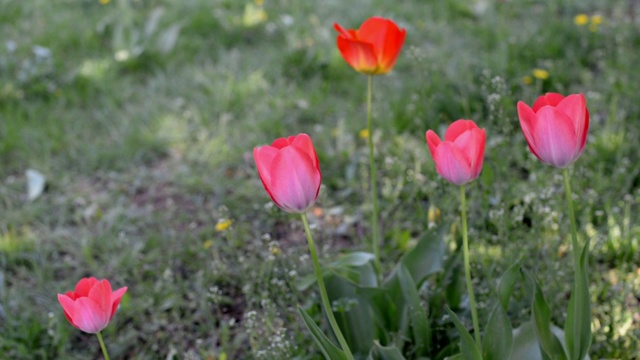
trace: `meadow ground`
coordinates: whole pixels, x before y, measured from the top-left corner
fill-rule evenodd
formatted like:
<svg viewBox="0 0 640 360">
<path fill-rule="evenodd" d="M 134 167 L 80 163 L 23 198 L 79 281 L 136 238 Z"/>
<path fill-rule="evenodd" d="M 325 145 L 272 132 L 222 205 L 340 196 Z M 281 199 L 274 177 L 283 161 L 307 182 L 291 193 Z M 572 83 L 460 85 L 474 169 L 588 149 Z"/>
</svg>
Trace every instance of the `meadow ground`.
<svg viewBox="0 0 640 360">
<path fill-rule="evenodd" d="M 71 327 L 64 317 L 55 295 L 71 289 L 81 277 L 96 276 L 129 288 L 121 307 L 104 334 L 113 358 L 165 359 L 320 359 L 295 309 L 318 301 L 313 288 L 300 292 L 295 289 L 312 272 L 301 223 L 273 205 L 262 188 L 252 160 L 252 148 L 279 137 L 305 132 L 312 136 L 320 157 L 324 185 L 317 205 L 310 214 L 324 263 L 351 249 L 366 249 L 368 232 L 367 169 L 364 106 L 365 78 L 347 66 L 335 47 L 334 21 L 352 29 L 374 14 L 391 18 L 407 29 L 406 43 L 392 74 L 374 79 L 374 125 L 382 211 L 383 267 L 387 270 L 428 230 L 428 208 L 440 210 L 431 220 L 447 229 L 447 248 L 455 247 L 454 233 L 459 219 L 458 191 L 437 176 L 423 137 L 427 129 L 439 130 L 457 118 L 473 119 L 487 131 L 486 165 L 479 180 L 469 186 L 471 254 L 482 319 L 492 283 L 516 259 L 536 274 L 551 305 L 554 323 L 563 323 L 573 277 L 561 173 L 538 162 L 529 152 L 518 123 L 516 101 L 531 103 L 543 92 L 585 93 L 592 118 L 586 151 L 571 169 L 580 236 L 591 239 L 590 281 L 593 309 L 593 359 L 640 358 L 640 121 L 640 4 L 633 0 L 498 1 L 484 0 L 409 1 L 358 0 L 354 1 L 118 0 L 0 1 L 0 351 L 6 359 L 83 359 L 100 357 L 96 339 Z M 26 169 L 36 169 L 47 177 L 46 190 L 32 202 L 26 199 Z M 516 324 L 529 318 L 526 296 L 521 294 L 510 315 Z"/>
</svg>

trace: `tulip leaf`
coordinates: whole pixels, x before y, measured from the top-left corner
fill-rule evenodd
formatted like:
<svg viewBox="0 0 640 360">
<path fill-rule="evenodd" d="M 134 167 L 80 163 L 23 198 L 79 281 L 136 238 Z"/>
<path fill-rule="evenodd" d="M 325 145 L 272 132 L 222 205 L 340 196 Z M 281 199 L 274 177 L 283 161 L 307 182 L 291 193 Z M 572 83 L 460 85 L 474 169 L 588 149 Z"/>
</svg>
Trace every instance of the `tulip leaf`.
<svg viewBox="0 0 640 360">
<path fill-rule="evenodd" d="M 416 284 L 421 284 L 425 277 L 441 270 L 443 265 L 443 261 L 445 252 L 445 243 L 444 241 L 446 226 L 441 226 L 438 232 L 427 232 L 420 240 L 417 245 L 404 256 L 401 260 L 402 264 L 406 267 Z"/>
<path fill-rule="evenodd" d="M 589 240 L 587 240 L 585 245 L 581 252 L 580 261 L 574 280 L 574 287 L 570 298 L 565 326 L 565 340 L 570 360 L 583 360 L 586 356 L 590 347 L 591 341 L 591 314 L 589 290 L 587 276 Z"/>
<path fill-rule="evenodd" d="M 413 332 L 413 338 L 415 342 L 414 352 L 419 355 L 426 354 L 430 346 L 431 333 L 429 321 L 426 313 L 420 302 L 416 286 L 409 272 L 404 265 L 400 264 L 397 268 L 397 274 L 402 293 L 405 301 L 405 313 L 409 320 L 410 326 Z"/>
<path fill-rule="evenodd" d="M 447 306 L 446 309 L 451 317 L 458 332 L 460 336 L 460 347 L 461 353 L 466 360 L 482 360 L 482 355 L 471 335 L 464 325 L 461 322 L 455 313 Z"/>
<path fill-rule="evenodd" d="M 394 346 L 384 346 L 380 345 L 376 340 L 373 346 L 367 359 L 368 360 L 405 360 L 405 358 L 402 354 L 399 349 Z"/>
<path fill-rule="evenodd" d="M 560 360 L 567 360 L 565 352 L 560 341 L 551 330 L 551 314 L 549 306 L 544 297 L 544 295 L 537 282 L 528 272 L 524 271 L 526 277 L 531 285 L 533 294 L 532 301 L 532 308 L 531 312 L 533 328 L 537 336 L 543 359 Z"/>
<path fill-rule="evenodd" d="M 513 344 L 511 323 L 505 310 L 500 303 L 495 305 L 489 317 L 488 323 L 485 329 L 484 336 L 482 341 L 483 351 L 483 359 L 488 360 L 499 360 L 508 359 L 512 351 Z"/>
<path fill-rule="evenodd" d="M 512 360 L 519 360 L 523 359 L 532 360 L 541 360 L 548 357 L 542 355 L 537 336 L 535 331 L 534 326 L 531 322 L 524 322 L 517 328 L 513 330 L 513 350 L 510 357 L 507 359 Z M 551 324 L 551 330 L 559 340 L 565 336 L 563 330 Z M 589 360 L 588 356 L 585 360 Z"/>
<path fill-rule="evenodd" d="M 362 266 L 369 262 L 373 261 L 375 259 L 375 255 L 367 252 L 357 251 L 358 252 L 353 252 L 345 254 L 341 256 L 336 260 L 329 264 L 329 266 L 334 267 L 339 267 L 352 266 L 357 267 Z"/>
<path fill-rule="evenodd" d="M 360 289 L 369 285 L 355 283 L 350 279 L 334 273 L 330 273 L 324 276 L 325 283 L 328 295 L 336 316 L 338 324 L 342 330 L 347 342 L 354 353 L 367 354 L 371 347 L 374 339 L 378 337 L 375 317 L 376 312 L 371 310 L 371 302 L 362 296 Z M 364 266 L 352 269 L 357 270 L 361 272 L 361 277 L 366 278 L 371 274 L 375 274 L 372 264 L 369 263 Z"/>
<path fill-rule="evenodd" d="M 498 287 L 498 295 L 501 306 L 506 312 L 508 309 L 509 303 L 515 287 L 517 280 L 522 276 L 520 271 L 521 267 L 519 262 L 517 262 L 508 268 L 502 276 L 499 282 Z"/>
<path fill-rule="evenodd" d="M 321 350 L 324 355 L 326 360 L 346 360 L 347 358 L 344 352 L 333 344 L 317 325 L 314 321 L 302 308 L 298 307 L 298 310 L 302 317 L 307 328 L 311 333 L 314 340 Z"/>
</svg>

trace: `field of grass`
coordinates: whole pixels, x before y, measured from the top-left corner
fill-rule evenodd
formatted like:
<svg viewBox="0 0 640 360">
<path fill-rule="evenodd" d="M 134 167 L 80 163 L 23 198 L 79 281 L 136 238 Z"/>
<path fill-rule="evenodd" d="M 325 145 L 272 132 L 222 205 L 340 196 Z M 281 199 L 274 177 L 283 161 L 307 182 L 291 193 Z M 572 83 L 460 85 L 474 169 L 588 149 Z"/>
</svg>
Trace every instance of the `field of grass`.
<svg viewBox="0 0 640 360">
<path fill-rule="evenodd" d="M 8 359 L 100 359 L 97 339 L 70 326 L 56 298 L 85 276 L 108 278 L 115 287 L 130 287 L 104 337 L 113 359 L 321 359 L 296 310 L 319 304 L 315 289 L 296 290 L 312 269 L 301 223 L 272 204 L 258 180 L 251 149 L 280 137 L 306 132 L 314 139 L 324 176 L 319 201 L 309 214 L 324 264 L 352 249 L 368 249 L 369 223 L 367 144 L 360 131 L 365 128 L 365 77 L 349 68 L 335 47 L 334 21 L 352 29 L 374 14 L 391 18 L 408 31 L 405 46 L 392 73 L 375 78 L 373 110 L 381 208 L 383 269 L 387 270 L 429 230 L 429 208 L 439 210 L 430 220 L 445 232 L 448 249 L 454 248 L 459 213 L 458 190 L 438 177 L 423 137 L 428 129 L 439 131 L 458 118 L 473 119 L 488 132 L 484 172 L 468 191 L 472 266 L 482 319 L 487 317 L 493 281 L 517 259 L 540 279 L 556 324 L 563 324 L 572 282 L 569 221 L 565 214 L 561 173 L 540 163 L 529 152 L 518 123 L 516 104 L 519 99 L 531 104 L 542 92 L 585 93 L 592 120 L 585 152 L 571 168 L 580 237 L 591 239 L 590 279 L 593 335 L 591 359 L 640 359 L 640 214 L 640 4 L 633 0 L 563 0 L 331 1 L 141 0 L 0 0 L 0 355 Z M 47 177 L 47 188 L 36 200 L 28 201 L 26 169 L 36 169 Z M 509 315 L 516 325 L 529 318 L 529 306 L 521 293 Z"/>
</svg>

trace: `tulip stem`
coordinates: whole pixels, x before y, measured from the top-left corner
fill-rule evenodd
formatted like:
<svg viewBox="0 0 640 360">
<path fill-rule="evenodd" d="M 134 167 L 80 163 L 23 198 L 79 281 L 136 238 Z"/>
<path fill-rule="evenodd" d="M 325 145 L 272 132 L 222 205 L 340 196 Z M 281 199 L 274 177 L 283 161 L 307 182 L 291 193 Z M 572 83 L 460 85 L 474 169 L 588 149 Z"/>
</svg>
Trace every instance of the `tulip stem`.
<svg viewBox="0 0 640 360">
<path fill-rule="evenodd" d="M 372 104 L 373 82 L 373 75 L 369 75 L 368 78 L 367 103 L 367 126 L 368 144 L 369 152 L 370 172 L 372 207 L 371 225 L 372 227 L 372 244 L 375 257 L 375 265 L 380 274 L 381 271 L 379 241 L 378 210 L 377 187 L 377 174 L 375 162 L 372 123 Z"/>
<path fill-rule="evenodd" d="M 101 332 L 97 332 L 96 334 L 98 338 L 103 354 L 105 360 L 110 360 L 110 358 L 108 354 L 108 352 L 102 337 Z"/>
<path fill-rule="evenodd" d="M 344 337 L 338 325 L 332 310 L 327 293 L 322 274 L 319 262 L 315 244 L 312 237 L 307 217 L 305 213 L 302 213 L 301 216 L 304 226 L 309 248 L 314 266 L 316 276 L 320 291 L 323 306 L 332 329 L 342 349 L 347 356 L 347 360 L 353 360 L 354 358 Z"/>
<path fill-rule="evenodd" d="M 563 169 L 563 174 L 564 184 L 567 202 L 567 206 L 569 214 L 571 225 L 572 246 L 573 250 L 574 265 L 576 277 L 580 270 L 580 253 L 581 253 L 577 237 L 577 229 L 574 210 L 572 197 L 571 192 L 569 174 L 567 168 Z"/>
<path fill-rule="evenodd" d="M 471 311 L 473 324 L 475 341 L 478 348 L 482 349 L 481 340 L 481 336 L 479 328 L 479 323 L 476 308 L 476 303 L 474 293 L 472 287 L 469 254 L 467 227 L 466 200 L 466 190 L 464 185 L 461 185 L 461 192 L 462 229 L 463 239 L 463 256 L 465 276 Z"/>
</svg>

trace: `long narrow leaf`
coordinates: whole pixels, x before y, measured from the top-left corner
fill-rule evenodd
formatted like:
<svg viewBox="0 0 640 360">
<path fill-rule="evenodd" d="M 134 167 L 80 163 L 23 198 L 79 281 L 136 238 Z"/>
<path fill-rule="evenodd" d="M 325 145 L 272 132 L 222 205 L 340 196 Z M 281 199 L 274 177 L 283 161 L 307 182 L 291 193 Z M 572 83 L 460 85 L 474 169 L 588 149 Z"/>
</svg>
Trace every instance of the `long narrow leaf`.
<svg viewBox="0 0 640 360">
<path fill-rule="evenodd" d="M 574 286 L 569 303 L 565 327 L 565 340 L 570 360 L 583 360 L 586 356 L 590 347 L 592 334 L 591 333 L 591 316 L 590 299 L 587 274 L 589 241 L 588 239 L 581 253 L 579 267 L 574 279 Z"/>
<path fill-rule="evenodd" d="M 382 346 L 376 341 L 373 346 L 369 355 L 368 359 L 375 360 L 405 360 L 405 358 L 402 354 L 399 349 L 394 346 Z"/>
<path fill-rule="evenodd" d="M 561 343 L 557 337 L 551 332 L 550 308 L 545 299 L 542 291 L 534 278 L 528 272 L 524 271 L 524 273 L 533 288 L 532 307 L 531 313 L 532 319 L 532 324 L 538 340 L 543 359 L 566 360 L 567 358 Z"/>
<path fill-rule="evenodd" d="M 302 317 L 307 328 L 310 332 L 317 345 L 319 346 L 322 352 L 327 360 L 346 360 L 347 358 L 344 352 L 333 344 L 325 334 L 321 330 L 313 320 L 302 308 L 298 307 L 298 310 Z"/>
<path fill-rule="evenodd" d="M 482 360 L 482 355 L 471 335 L 459 319 L 456 314 L 447 307 L 446 309 L 453 321 L 455 326 L 458 331 L 461 341 L 460 348 L 462 354 L 466 360 Z"/>
<path fill-rule="evenodd" d="M 521 267 L 519 262 L 516 262 L 508 268 L 502 276 L 498 285 L 498 296 L 502 307 L 506 312 L 508 309 L 509 303 L 515 287 L 516 282 L 520 279 L 520 269 Z"/>
<path fill-rule="evenodd" d="M 418 355 L 426 355 L 430 346 L 430 340 L 431 336 L 430 325 L 425 311 L 420 302 L 416 288 L 416 285 L 405 265 L 399 264 L 397 272 L 400 285 L 405 301 L 407 308 L 407 313 L 411 327 L 415 344 L 415 353 Z"/>
<path fill-rule="evenodd" d="M 482 341 L 483 351 L 483 356 L 484 360 L 499 360 L 508 359 L 512 351 L 513 343 L 513 332 L 510 321 L 506 312 L 500 304 L 495 304 L 494 308 L 490 314 L 488 323 L 485 329 L 484 337 Z"/>
</svg>

